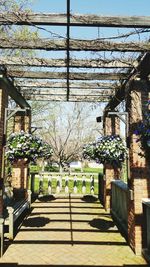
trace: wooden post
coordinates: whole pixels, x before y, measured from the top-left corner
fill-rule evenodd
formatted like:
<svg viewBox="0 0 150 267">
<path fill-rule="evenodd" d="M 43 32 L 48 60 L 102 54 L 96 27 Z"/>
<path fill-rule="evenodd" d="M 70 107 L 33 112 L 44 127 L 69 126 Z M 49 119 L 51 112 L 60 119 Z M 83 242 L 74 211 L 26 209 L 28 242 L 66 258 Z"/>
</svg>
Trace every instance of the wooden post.
<svg viewBox="0 0 150 267">
<path fill-rule="evenodd" d="M 86 192 L 86 176 L 84 175 L 82 175 L 82 190 L 83 196 Z"/>
<path fill-rule="evenodd" d="M 34 193 L 35 189 L 34 191 L 35 185 L 35 173 L 31 173 L 30 175 L 31 183 L 31 192 L 33 196 L 35 192 Z"/>
<path fill-rule="evenodd" d="M 65 178 L 65 193 L 68 194 L 69 192 L 69 179 L 68 174 Z"/>
<path fill-rule="evenodd" d="M 52 193 L 52 175 L 50 175 L 52 174 L 48 175 L 48 194 L 51 195 Z"/>
<path fill-rule="evenodd" d="M 4 128 L 5 122 L 4 124 L 5 116 L 5 108 L 7 108 L 8 104 L 8 94 L 7 94 L 5 89 L 0 87 L 0 217 L 2 217 L 3 211 L 3 185 L 4 177 L 1 176 L 4 175 L 5 172 L 2 173 L 2 169 L 4 169 L 4 148 L 3 150 L 5 143 Z"/>
<path fill-rule="evenodd" d="M 91 175 L 90 178 L 90 191 L 91 195 L 94 195 L 94 175 Z"/>
<path fill-rule="evenodd" d="M 77 185 L 77 175 L 75 175 L 73 179 L 74 181 L 73 190 L 74 194 L 77 194 L 78 190 Z"/>
<path fill-rule="evenodd" d="M 146 110 L 146 106 L 148 99 L 148 89 L 146 81 L 132 81 L 130 85 L 131 89 L 130 95 L 126 96 L 127 103 L 126 101 L 127 110 L 129 113 L 129 127 L 130 149 L 129 153 L 130 165 L 130 176 L 128 179 L 129 194 L 128 209 L 128 237 L 129 243 L 131 247 L 136 254 L 141 254 L 142 248 L 142 243 L 144 242 L 143 237 L 142 229 L 143 217 L 142 202 L 142 198 L 146 198 L 150 197 L 150 162 L 147 161 L 145 157 L 141 157 L 140 154 L 144 152 L 141 150 L 139 142 L 136 141 L 138 137 L 134 134 L 134 130 L 135 130 L 139 121 L 143 120 L 143 116 L 142 111 Z"/>
<path fill-rule="evenodd" d="M 44 178 L 44 174 L 40 173 L 39 176 L 39 196 L 43 196 L 43 188 Z"/>
</svg>

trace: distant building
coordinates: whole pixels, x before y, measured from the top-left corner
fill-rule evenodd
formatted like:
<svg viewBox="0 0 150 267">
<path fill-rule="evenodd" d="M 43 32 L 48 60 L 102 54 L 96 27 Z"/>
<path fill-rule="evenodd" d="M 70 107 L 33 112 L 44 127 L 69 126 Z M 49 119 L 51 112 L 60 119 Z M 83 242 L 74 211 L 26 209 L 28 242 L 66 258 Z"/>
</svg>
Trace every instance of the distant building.
<svg viewBox="0 0 150 267">
<path fill-rule="evenodd" d="M 81 168 L 82 167 L 82 163 L 79 161 L 75 161 L 70 163 L 70 168 Z"/>
<path fill-rule="evenodd" d="M 93 161 L 94 162 L 89 162 L 88 165 L 90 168 L 103 168 L 103 164 L 99 164 Z"/>
<path fill-rule="evenodd" d="M 93 168 L 103 168 L 103 164 L 99 164 L 94 161 L 89 162 L 88 160 L 88 165 L 87 163 L 88 167 Z M 82 168 L 82 162 L 80 161 L 75 161 L 70 163 L 70 168 Z M 84 167 L 84 162 L 83 165 Z"/>
</svg>

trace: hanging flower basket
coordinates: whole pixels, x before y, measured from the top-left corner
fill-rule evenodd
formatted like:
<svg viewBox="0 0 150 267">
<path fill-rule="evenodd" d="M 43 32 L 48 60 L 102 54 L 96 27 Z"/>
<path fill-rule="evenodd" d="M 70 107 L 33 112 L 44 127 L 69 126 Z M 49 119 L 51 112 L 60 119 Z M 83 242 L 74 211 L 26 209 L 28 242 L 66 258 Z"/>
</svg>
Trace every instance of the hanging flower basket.
<svg viewBox="0 0 150 267">
<path fill-rule="evenodd" d="M 39 158 L 43 158 L 41 157 L 48 158 L 52 155 L 52 149 L 49 145 L 49 144 L 43 142 L 42 139 L 31 134 L 23 132 L 22 130 L 20 133 L 12 133 L 8 139 L 6 147 L 6 156 L 7 160 L 13 163 L 19 160 L 24 159 L 25 162 L 28 163 L 31 161 L 36 161 L 38 157 Z"/>
<path fill-rule="evenodd" d="M 116 135 L 108 135 L 100 138 L 99 139 L 97 142 L 86 145 L 83 149 L 83 157 L 89 160 L 94 160 L 99 163 L 105 164 L 109 164 L 114 167 L 121 167 L 122 164 L 127 156 L 127 149 L 123 141 L 120 136 Z"/>
<path fill-rule="evenodd" d="M 143 114 L 143 121 L 139 121 L 135 130 L 134 129 L 134 134 L 138 136 L 137 137 L 136 142 L 139 142 L 140 146 L 143 151 L 143 155 L 141 152 L 140 154 L 141 156 L 146 157 L 150 159 L 150 110 L 149 110 Z M 150 105 L 150 101 L 148 101 L 148 105 Z"/>
</svg>

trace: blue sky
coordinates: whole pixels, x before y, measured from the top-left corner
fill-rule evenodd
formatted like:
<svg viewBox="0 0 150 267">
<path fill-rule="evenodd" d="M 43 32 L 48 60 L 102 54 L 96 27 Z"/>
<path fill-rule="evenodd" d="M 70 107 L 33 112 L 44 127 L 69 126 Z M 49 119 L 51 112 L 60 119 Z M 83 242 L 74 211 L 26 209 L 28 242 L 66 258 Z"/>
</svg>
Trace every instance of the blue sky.
<svg viewBox="0 0 150 267">
<path fill-rule="evenodd" d="M 95 13 L 103 15 L 150 15 L 150 1 L 148 0 L 96 0 L 71 0 L 71 11 L 77 13 Z M 54 12 L 62 12 L 62 13 L 66 11 L 66 0 L 33 0 L 32 8 L 36 11 L 41 12 L 45 12 L 49 13 Z"/>
<path fill-rule="evenodd" d="M 71 13 L 89 14 L 108 15 L 131 15 L 129 16 L 136 15 L 150 15 L 150 0 L 114 0 L 110 1 L 106 0 L 71 0 Z M 70 37 L 75 39 L 94 39 L 98 38 L 103 37 L 117 36 L 119 34 L 123 34 L 134 29 L 116 28 L 81 27 L 80 28 L 76 27 L 72 27 L 70 33 Z M 66 0 L 31 0 L 32 2 L 31 8 L 34 12 L 57 13 L 66 13 Z M 48 27 L 44 27 L 48 30 L 61 36 L 66 37 L 66 27 L 62 27 L 50 26 Z M 72 51 L 72 56 L 76 56 L 78 53 L 79 59 L 81 54 L 81 56 L 86 58 L 91 56 L 91 53 L 87 52 L 82 53 L 80 52 L 76 53 Z M 54 36 L 44 31 L 40 31 L 41 37 L 49 38 L 53 38 Z M 56 52 L 54 56 L 54 52 L 48 52 L 50 58 L 52 53 L 54 57 L 59 57 L 66 54 L 63 52 Z M 138 40 L 139 36 L 135 35 L 125 40 L 126 41 L 132 41 Z M 42 51 L 40 52 L 43 56 L 48 54 Z M 143 34 L 142 37 L 140 38 L 144 38 Z M 98 55 L 99 58 L 99 54 L 94 54 Z"/>
<path fill-rule="evenodd" d="M 108 15 L 114 15 L 119 16 L 123 15 L 130 16 L 150 16 L 150 0 L 91 0 L 71 0 L 71 13 L 87 14 Z M 95 28 L 84 27 L 80 27 L 80 29 L 76 27 L 71 27 L 71 38 L 86 39 L 94 39 L 99 37 L 103 37 L 121 34 L 133 29 L 104 28 L 100 28 L 94 27 Z M 33 0 L 31 7 L 33 12 L 54 13 L 66 13 L 66 0 Z M 65 52 L 46 52 L 40 51 L 40 56 L 52 58 L 57 57 L 61 58 L 66 56 Z M 65 37 L 66 35 L 66 27 L 44 27 L 49 30 L 56 33 L 61 35 Z M 91 56 L 91 53 L 87 52 L 74 52 L 70 54 L 76 58 L 80 57 L 85 58 Z M 49 33 L 41 31 L 42 37 L 52 38 L 53 36 Z M 101 113 L 100 107 L 94 111 L 94 115 Z M 94 55 L 92 54 L 93 57 L 100 57 L 100 52 Z M 125 41 L 132 40 L 130 38 Z M 59 69 L 55 70 L 59 72 Z M 136 37 L 139 38 L 139 36 Z M 107 53 L 104 54 L 107 55 Z"/>
<path fill-rule="evenodd" d="M 150 15 L 150 0 L 115 0 L 111 1 L 105 0 L 70 0 L 71 4 L 71 13 L 89 14 L 108 15 L 128 15 L 132 16 L 139 15 L 143 16 Z M 77 27 L 71 27 L 71 38 L 84 39 L 95 39 L 99 37 L 108 37 L 114 35 L 123 34 L 133 29 L 117 28 L 100 28 L 96 27 L 92 28 L 88 27 L 80 27 L 80 29 Z M 31 0 L 32 2 L 31 7 L 34 12 L 57 13 L 66 13 L 66 4 L 67 0 Z M 66 36 L 66 27 L 58 27 L 44 27 L 47 29 L 64 37 Z M 41 33 L 43 37 L 53 37 L 43 31 Z M 129 41 L 135 40 L 135 35 L 134 37 L 130 37 Z M 136 36 L 137 39 L 140 36 Z"/>
</svg>

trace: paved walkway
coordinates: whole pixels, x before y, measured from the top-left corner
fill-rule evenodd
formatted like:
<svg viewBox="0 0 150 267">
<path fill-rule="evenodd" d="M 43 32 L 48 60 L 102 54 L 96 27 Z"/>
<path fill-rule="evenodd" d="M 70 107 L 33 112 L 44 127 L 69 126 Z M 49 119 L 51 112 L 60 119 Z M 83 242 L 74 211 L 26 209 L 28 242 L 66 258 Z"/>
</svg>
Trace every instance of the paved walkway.
<svg viewBox="0 0 150 267">
<path fill-rule="evenodd" d="M 139 266 L 148 266 L 142 258 L 134 255 L 132 251 L 127 245 L 125 240 L 119 233 L 117 228 L 112 221 L 108 213 L 106 213 L 98 201 L 94 202 L 88 202 L 84 200 L 71 198 L 73 199 L 57 199 L 46 201 L 42 199 L 33 203 L 32 213 L 27 217 L 15 238 L 13 242 L 6 251 L 0 262 L 0 266 L 7 266 L 6 263 L 11 263 L 10 266 L 79 266 Z"/>
</svg>

